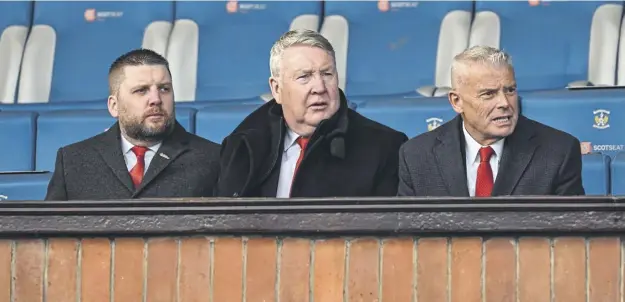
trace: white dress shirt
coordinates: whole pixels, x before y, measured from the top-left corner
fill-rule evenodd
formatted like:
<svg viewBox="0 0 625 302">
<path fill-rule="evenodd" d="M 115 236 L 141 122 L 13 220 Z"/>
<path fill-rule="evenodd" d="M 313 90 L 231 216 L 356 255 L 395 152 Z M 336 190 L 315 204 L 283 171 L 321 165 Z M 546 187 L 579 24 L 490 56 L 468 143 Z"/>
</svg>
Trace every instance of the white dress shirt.
<svg viewBox="0 0 625 302">
<path fill-rule="evenodd" d="M 463 127 L 462 127 L 466 144 L 465 146 L 467 179 L 467 184 L 471 198 L 475 196 L 477 173 L 480 162 L 480 158 L 479 151 L 482 147 L 467 131 L 463 122 Z M 495 181 L 498 173 L 499 164 L 501 159 L 505 139 L 502 139 L 490 145 L 494 151 L 494 153 L 490 159 L 490 164 L 493 174 L 493 182 Z"/>
<path fill-rule="evenodd" d="M 300 136 L 287 127 L 287 131 L 285 135 L 282 158 L 276 196 L 278 198 L 289 198 L 291 189 L 292 180 L 294 175 L 295 169 L 301 151 L 301 148 L 296 141 Z"/>
<path fill-rule="evenodd" d="M 131 149 L 135 146 L 131 143 L 122 135 L 121 144 L 125 162 L 129 172 L 135 166 L 137 162 L 137 158 L 134 152 Z M 150 147 L 149 147 L 144 156 L 144 160 L 145 164 L 144 169 L 144 176 L 147 171 L 152 159 L 160 147 L 162 143 L 159 143 Z"/>
</svg>

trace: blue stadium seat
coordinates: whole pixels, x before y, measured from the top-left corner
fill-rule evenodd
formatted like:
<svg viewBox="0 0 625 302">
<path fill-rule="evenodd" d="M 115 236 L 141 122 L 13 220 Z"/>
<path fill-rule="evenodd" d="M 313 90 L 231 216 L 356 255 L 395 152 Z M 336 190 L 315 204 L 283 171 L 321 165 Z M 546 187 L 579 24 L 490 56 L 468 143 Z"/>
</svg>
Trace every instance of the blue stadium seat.
<svg viewBox="0 0 625 302">
<path fill-rule="evenodd" d="M 625 152 L 618 152 L 614 157 L 611 162 L 611 189 L 612 195 L 617 195 L 621 196 L 625 195 Z"/>
<path fill-rule="evenodd" d="M 35 139 L 37 114 L 32 112 L 0 112 L 0 140 L 3 146 L 0 149 L 0 171 L 33 171 L 35 168 Z"/>
<path fill-rule="evenodd" d="M 262 104 L 233 104 L 229 105 L 225 104 L 206 106 L 205 108 L 199 109 L 196 115 L 196 134 L 214 142 L 221 144 L 224 138 L 230 134 L 247 116 Z"/>
<path fill-rule="evenodd" d="M 42 112 L 60 110 L 80 110 L 103 109 L 107 109 L 107 99 L 92 101 L 73 101 L 54 103 L 34 103 L 12 104 L 0 104 L 0 111 L 27 111 Z"/>
<path fill-rule="evenodd" d="M 325 16 L 321 32 L 333 45 L 335 49 L 341 88 L 350 96 L 417 94 L 417 88 L 423 95 L 432 96 L 434 86 L 450 87 L 450 68 L 453 57 L 466 48 L 469 42 L 469 32 L 473 5 L 471 1 L 410 1 L 343 1 L 325 1 Z"/>
<path fill-rule="evenodd" d="M 623 5 L 622 1 L 535 1 L 476 1 L 475 8 L 476 12 L 471 32 L 470 45 L 488 45 L 504 49 L 511 54 L 514 62 L 516 76 L 520 90 L 540 90 L 559 89 L 569 86 L 585 86 L 587 80 L 596 85 L 614 85 L 620 24 Z"/>
<path fill-rule="evenodd" d="M 62 2 L 43 1 L 35 2 L 34 11 L 33 26 L 26 45 L 21 72 L 18 95 L 18 103 L 77 101 L 88 101 L 108 98 L 107 76 L 109 67 L 115 58 L 126 52 L 139 47 L 149 48 L 164 55 L 167 47 L 167 40 L 172 26 L 174 9 L 173 2 L 115 1 L 92 2 L 88 1 L 72 1 Z"/>
<path fill-rule="evenodd" d="M 523 94 L 521 106 L 523 114 L 528 117 L 560 130 L 567 132 L 578 138 L 582 142 L 588 142 L 592 144 L 592 152 L 613 156 L 618 152 L 624 150 L 625 140 L 623 133 L 625 126 L 625 89 L 607 89 L 606 90 L 558 91 L 537 92 Z"/>
<path fill-rule="evenodd" d="M 111 116 L 107 110 L 60 110 L 56 111 L 42 112 L 38 119 L 37 130 L 36 168 L 41 171 L 53 171 L 57 150 L 62 147 L 92 137 L 105 131 L 117 121 Z M 182 126 L 190 132 L 194 132 L 195 116 L 196 110 L 191 108 L 181 108 L 176 110 L 176 118 Z"/>
<path fill-rule="evenodd" d="M 0 202 L 5 201 L 15 201 L 19 200 L 26 201 L 40 201 L 45 199 L 48 183 L 53 173 L 47 172 L 49 173 L 14 173 L 6 174 L 0 173 Z"/>
<path fill-rule="evenodd" d="M 256 97 L 269 92 L 269 52 L 272 45 L 282 34 L 290 29 L 303 28 L 318 30 L 322 6 L 321 1 L 286 1 L 282 2 L 264 1 L 243 2 L 233 1 L 192 2 L 176 2 L 176 20 L 169 44 L 168 53 L 177 100 L 184 101 L 238 100 Z"/>
<path fill-rule="evenodd" d="M 20 65 L 29 29 L 31 24 L 32 6 L 32 2 L 28 1 L 2 1 L 0 4 L 0 98 L 0 104 L 5 103 L 14 103 L 15 97 L 19 75 Z"/>
<path fill-rule="evenodd" d="M 397 130 L 403 132 L 409 137 L 413 137 L 426 132 L 432 130 L 454 118 L 457 114 L 453 110 L 447 99 L 442 97 L 437 97 L 433 98 L 425 98 L 417 99 L 403 98 L 389 99 L 385 101 L 377 101 L 365 102 L 358 105 L 357 111 L 364 116 Z"/>
<path fill-rule="evenodd" d="M 586 195 L 610 195 L 610 157 L 606 155 L 596 154 L 588 154 L 582 156 L 582 180 Z"/>
</svg>

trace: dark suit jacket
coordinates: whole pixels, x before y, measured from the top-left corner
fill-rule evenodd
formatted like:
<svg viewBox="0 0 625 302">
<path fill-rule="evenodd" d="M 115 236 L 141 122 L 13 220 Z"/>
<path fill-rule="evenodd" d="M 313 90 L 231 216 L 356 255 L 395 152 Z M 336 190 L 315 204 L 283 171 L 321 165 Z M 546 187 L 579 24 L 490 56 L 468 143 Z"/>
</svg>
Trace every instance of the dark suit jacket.
<svg viewBox="0 0 625 302">
<path fill-rule="evenodd" d="M 573 136 L 519 115 L 518 123 L 514 132 L 506 139 L 497 177 L 492 192 L 492 196 L 521 195 L 584 195 L 581 172 L 582 166 L 580 142 Z M 462 129 L 462 117 L 458 117 L 434 130 L 415 137 L 404 144 L 400 150 L 399 184 L 398 196 L 442 196 L 469 197 L 466 174 L 464 139 Z"/>
<path fill-rule="evenodd" d="M 405 134 L 368 119 L 348 108 L 346 99 L 341 91 L 341 106 L 333 117 L 320 123 L 308 144 L 305 154 L 292 185 L 292 197 L 378 196 L 396 196 L 398 179 L 397 169 L 399 147 L 408 139 Z M 221 160 L 221 173 L 216 196 L 227 197 L 275 197 L 279 178 L 284 136 L 286 129 L 281 107 L 273 100 L 262 106 L 246 118 L 222 143 Z"/>
<path fill-rule="evenodd" d="M 92 138 L 58 149 L 55 169 L 47 191 L 46 200 L 92 200 L 115 199 L 183 197 L 211 197 L 218 177 L 218 169 L 219 145 L 189 133 L 177 122 L 173 132 L 162 144 L 152 160 L 139 188 L 135 190 L 122 153 L 120 128 L 118 122 L 107 131 Z M 168 159 L 159 154 L 164 154 Z"/>
</svg>

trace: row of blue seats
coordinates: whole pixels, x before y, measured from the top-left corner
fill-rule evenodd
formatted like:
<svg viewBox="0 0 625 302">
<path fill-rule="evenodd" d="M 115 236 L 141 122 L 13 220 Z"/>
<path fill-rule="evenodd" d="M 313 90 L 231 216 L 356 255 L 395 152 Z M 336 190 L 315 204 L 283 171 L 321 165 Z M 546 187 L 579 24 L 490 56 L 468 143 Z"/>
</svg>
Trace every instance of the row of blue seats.
<svg viewBox="0 0 625 302">
<path fill-rule="evenodd" d="M 111 126 L 115 121 L 109 114 L 103 101 L 100 108 L 88 109 L 46 110 L 46 106 L 39 111 L 0 110 L 0 140 L 11 143 L 13 148 L 2 148 L 0 152 L 0 171 L 13 171 L 52 170 L 55 152 L 61 146 L 76 142 L 99 133 Z M 625 137 L 621 132 L 625 127 L 625 89 L 605 89 L 558 92 L 553 91 L 528 93 L 523 94 L 520 104 L 522 113 L 526 116 L 574 135 L 594 152 L 612 157 L 621 151 L 625 151 Z M 354 98 L 353 108 L 365 116 L 405 133 L 410 137 L 432 130 L 456 116 L 447 99 L 442 97 L 422 98 L 395 97 L 364 101 Z M 257 99 L 244 103 L 204 103 L 194 102 L 177 104 L 176 116 L 179 122 L 189 131 L 219 143 L 251 112 L 263 103 Z M 189 105 L 203 105 L 193 108 Z"/>
<path fill-rule="evenodd" d="M 625 127 L 625 89 L 605 89 L 558 92 L 537 92 L 524 94 L 520 105 L 524 115 L 556 128 L 566 131 L 577 137 L 593 154 L 584 156 L 584 182 L 590 194 L 606 194 L 625 191 L 625 180 L 621 181 L 617 172 L 609 173 L 610 167 L 614 170 L 625 158 L 617 155 L 624 150 L 625 138 L 621 132 Z M 55 155 L 58 148 L 81 140 L 105 131 L 115 121 L 104 108 L 85 110 L 43 110 L 38 112 L 28 111 L 0 111 L 0 139 L 11 144 L 11 148 L 2 148 L 0 152 L 0 171 L 53 171 Z M 453 118 L 455 114 L 445 98 L 412 98 L 402 97 L 363 101 L 355 97 L 356 110 L 365 116 L 404 132 L 411 137 L 432 130 Z M 212 104 L 197 108 L 177 105 L 176 119 L 189 131 L 218 143 L 234 129 L 242 119 L 259 106 L 262 102 L 250 100 L 250 103 Z M 46 173 L 32 177 L 46 178 Z"/>
<path fill-rule="evenodd" d="M 165 55 L 170 61 L 177 99 L 181 101 L 247 99 L 268 93 L 267 80 L 269 76 L 268 56 L 271 45 L 285 31 L 295 28 L 318 30 L 335 46 L 341 87 L 350 96 L 413 94 L 428 96 L 435 93 L 432 87 L 445 87 L 450 85 L 449 69 L 453 56 L 467 47 L 478 44 L 503 48 L 513 55 L 520 90 L 541 90 L 560 89 L 572 83 L 589 81 L 597 85 L 625 85 L 625 51 L 618 52 L 618 43 L 625 44 L 621 37 L 623 1 L 393 1 L 211 1 L 205 2 L 151 1 L 22 1 L 0 2 L 0 103 L 62 102 L 103 99 L 107 97 L 106 72 L 113 59 L 132 48 L 146 47 Z"/>
</svg>

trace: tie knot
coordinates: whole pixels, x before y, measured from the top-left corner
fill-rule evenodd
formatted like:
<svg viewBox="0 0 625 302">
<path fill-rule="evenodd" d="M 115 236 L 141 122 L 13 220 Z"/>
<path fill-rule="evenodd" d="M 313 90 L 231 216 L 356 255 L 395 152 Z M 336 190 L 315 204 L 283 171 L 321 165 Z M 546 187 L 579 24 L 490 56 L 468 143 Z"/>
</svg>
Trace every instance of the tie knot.
<svg viewBox="0 0 625 302">
<path fill-rule="evenodd" d="M 494 152 L 493 148 L 489 146 L 487 147 L 482 147 L 479 152 L 480 154 L 480 160 L 481 162 L 485 162 L 489 161 Z"/>
<path fill-rule="evenodd" d="M 147 147 L 139 146 L 135 146 L 130 150 L 132 150 L 134 154 L 138 157 L 143 157 L 147 151 L 148 149 Z"/>
<path fill-rule="evenodd" d="M 302 136 L 298 137 L 296 141 L 298 145 L 299 145 L 302 150 L 305 150 L 307 145 L 309 141 L 309 138 L 301 137 Z"/>
</svg>

